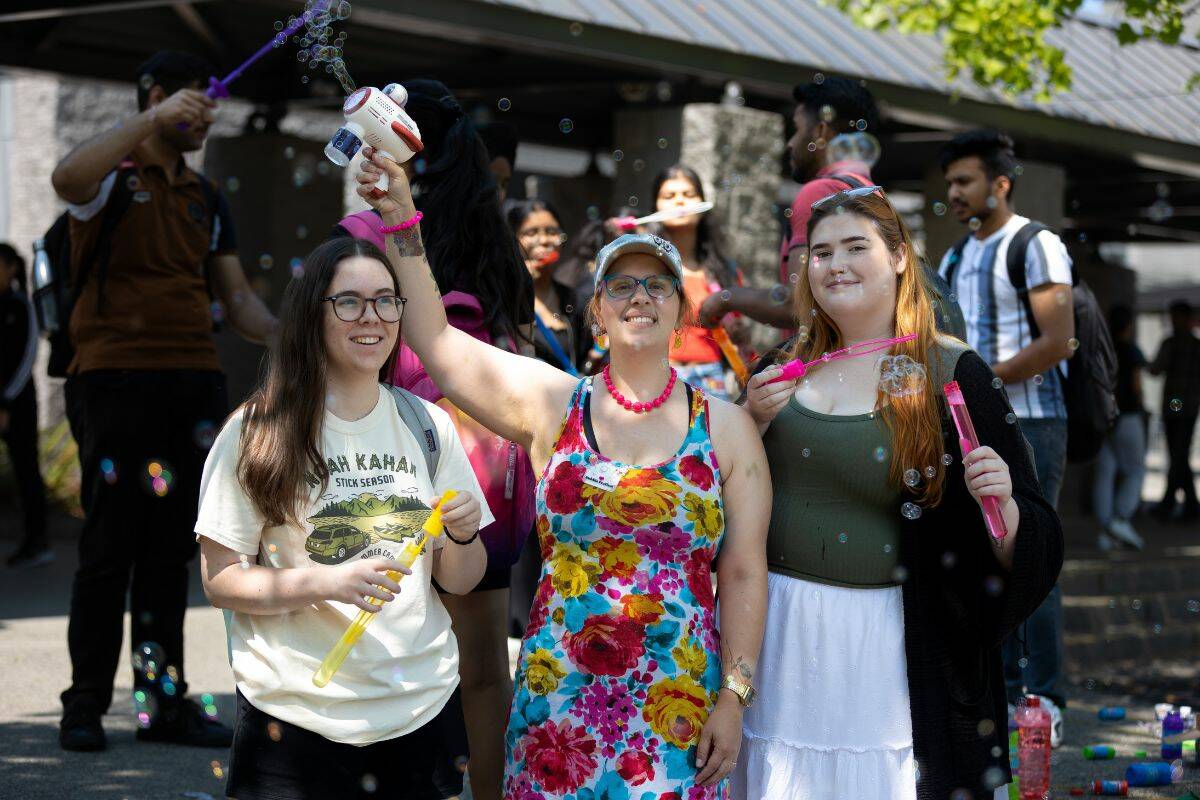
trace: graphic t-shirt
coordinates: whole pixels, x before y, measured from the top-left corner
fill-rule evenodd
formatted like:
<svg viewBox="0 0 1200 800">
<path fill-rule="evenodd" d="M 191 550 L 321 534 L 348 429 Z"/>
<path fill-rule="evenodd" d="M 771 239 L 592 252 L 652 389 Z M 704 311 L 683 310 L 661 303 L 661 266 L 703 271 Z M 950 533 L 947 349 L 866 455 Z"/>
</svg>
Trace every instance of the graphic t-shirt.
<svg viewBox="0 0 1200 800">
<path fill-rule="evenodd" d="M 458 683 L 458 651 L 449 616 L 431 585 L 432 550 L 445 546 L 445 537 L 438 537 L 401 580 L 401 592 L 380 611 L 327 687 L 319 689 L 312 682 L 313 673 L 359 611 L 356 606 L 326 600 L 290 613 L 273 615 L 227 614 L 230 659 L 239 691 L 259 710 L 338 742 L 364 745 L 404 735 L 422 727 L 440 711 Z M 428 476 L 422 446 L 399 416 L 389 391 L 380 385 L 378 403 L 366 417 L 350 423 L 326 411 L 320 446 L 331 476 L 323 493 L 315 476 L 308 476 L 311 494 L 302 529 L 291 525 L 267 527 L 239 484 L 236 469 L 243 411 L 237 411 L 218 436 L 204 466 L 196 533 L 247 556 L 245 562 L 273 568 L 323 569 L 355 559 L 398 556 L 407 543 L 419 536 L 421 527 L 431 512 L 427 501 L 449 489 L 469 492 L 481 500 L 484 526 L 493 519 L 448 414 L 423 400 L 437 428 L 441 452 L 436 476 Z"/>
</svg>

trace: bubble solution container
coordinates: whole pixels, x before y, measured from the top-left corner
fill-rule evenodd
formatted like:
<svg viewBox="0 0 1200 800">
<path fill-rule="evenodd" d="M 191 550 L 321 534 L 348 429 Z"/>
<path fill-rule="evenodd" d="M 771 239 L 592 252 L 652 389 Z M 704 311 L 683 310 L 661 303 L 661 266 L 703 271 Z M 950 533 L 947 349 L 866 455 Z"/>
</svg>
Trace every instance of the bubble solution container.
<svg viewBox="0 0 1200 800">
<path fill-rule="evenodd" d="M 1094 780 L 1092 788 L 1092 794 L 1098 796 L 1127 796 L 1129 783 L 1125 781 L 1101 780 Z"/>
<path fill-rule="evenodd" d="M 1173 772 L 1171 764 L 1164 762 L 1144 762 L 1130 765 L 1126 772 L 1126 779 L 1129 785 L 1134 787 L 1167 786 L 1173 783 Z"/>
<path fill-rule="evenodd" d="M 1115 721 L 1125 719 L 1126 711 L 1123 707 L 1107 707 L 1099 709 L 1098 718 L 1103 721 Z"/>
<path fill-rule="evenodd" d="M 1049 793 L 1051 768 L 1050 715 L 1042 706 L 1037 696 L 1026 696 L 1018 707 L 1016 716 L 1018 725 L 1019 743 L 1019 758 L 1020 800 L 1043 800 Z"/>
<path fill-rule="evenodd" d="M 1164 716 L 1162 724 L 1162 735 L 1164 739 L 1184 731 L 1184 725 L 1180 711 L 1172 710 Z M 1182 758 L 1183 745 L 1181 741 L 1173 744 L 1163 743 L 1161 747 L 1161 758 L 1169 761 Z"/>
</svg>

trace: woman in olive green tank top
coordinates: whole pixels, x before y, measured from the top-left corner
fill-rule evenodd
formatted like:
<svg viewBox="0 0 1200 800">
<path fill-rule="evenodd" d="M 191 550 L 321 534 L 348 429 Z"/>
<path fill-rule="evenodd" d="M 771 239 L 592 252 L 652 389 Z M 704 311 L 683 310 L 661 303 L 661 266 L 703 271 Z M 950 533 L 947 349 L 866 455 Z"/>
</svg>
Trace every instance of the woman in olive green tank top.
<svg viewBox="0 0 1200 800">
<path fill-rule="evenodd" d="M 775 490 L 767 553 L 770 572 L 767 630 L 759 666 L 762 702 L 745 714 L 743 751 L 731 785 L 733 795 L 754 800 L 820 797 L 892 800 L 925 796 L 955 775 L 927 762 L 910 700 L 906 639 L 907 603 L 906 523 L 953 493 L 997 496 L 1011 534 L 994 554 L 1000 568 L 1010 566 L 1020 519 L 1006 462 L 987 446 L 968 454 L 967 487 L 959 478 L 951 488 L 936 391 L 925 354 L 947 349 L 936 333 L 933 313 L 909 233 L 888 200 L 877 192 L 840 193 L 815 204 L 809 228 L 810 256 L 795 287 L 799 333 L 786 350 L 764 360 L 749 384 L 746 404 L 763 434 Z M 771 383 L 782 371 L 776 364 L 802 356 L 805 363 L 857 342 L 916 334 L 915 340 L 894 345 L 889 353 L 818 363 L 803 379 Z M 969 524 L 963 524 L 963 536 L 977 535 Z"/>
</svg>

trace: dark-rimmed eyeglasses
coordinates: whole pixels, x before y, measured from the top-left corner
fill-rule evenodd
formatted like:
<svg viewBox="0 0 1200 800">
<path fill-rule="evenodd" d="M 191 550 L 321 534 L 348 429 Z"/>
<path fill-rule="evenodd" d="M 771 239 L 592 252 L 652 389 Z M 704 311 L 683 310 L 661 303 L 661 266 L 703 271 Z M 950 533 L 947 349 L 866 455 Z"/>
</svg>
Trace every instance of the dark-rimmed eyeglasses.
<svg viewBox="0 0 1200 800">
<path fill-rule="evenodd" d="M 658 300 L 663 300 L 673 295 L 678 287 L 678 280 L 673 276 L 659 274 L 637 279 L 627 275 L 606 276 L 602 282 L 608 297 L 618 300 L 630 299 L 634 296 L 639 286 L 643 287 L 650 298 Z"/>
<path fill-rule="evenodd" d="M 852 198 L 861 197 L 871 194 L 878 191 L 882 192 L 882 187 L 877 185 L 872 185 L 842 190 L 829 195 L 818 200 L 811 205 L 811 210 L 816 211 L 828 206 L 839 203 Z"/>
<path fill-rule="evenodd" d="M 370 298 L 365 298 L 351 294 L 342 294 L 321 298 L 322 302 L 331 302 L 336 316 L 343 322 L 355 322 L 361 319 L 365 312 L 367 304 L 371 304 L 377 317 L 383 322 L 394 323 L 400 320 L 407 298 L 391 295 L 386 295 Z"/>
<path fill-rule="evenodd" d="M 541 238 L 545 238 L 560 245 L 564 244 L 568 238 L 567 234 L 561 228 L 547 226 L 549 227 L 524 229 L 518 233 L 518 239 L 524 241 L 535 241 Z"/>
</svg>

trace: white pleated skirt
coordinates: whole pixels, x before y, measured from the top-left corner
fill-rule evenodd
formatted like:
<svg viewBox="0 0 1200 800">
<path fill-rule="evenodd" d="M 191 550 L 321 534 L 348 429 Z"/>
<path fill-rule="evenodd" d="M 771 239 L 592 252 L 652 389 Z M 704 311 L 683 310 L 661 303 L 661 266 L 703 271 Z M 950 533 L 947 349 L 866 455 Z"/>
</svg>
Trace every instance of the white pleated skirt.
<svg viewBox="0 0 1200 800">
<path fill-rule="evenodd" d="M 731 777 L 731 798 L 750 800 L 915 800 L 916 774 L 906 669 L 901 588 L 855 589 L 830 586 L 770 573 L 765 635 L 755 677 L 759 699 L 744 713 L 742 749 Z"/>
</svg>

